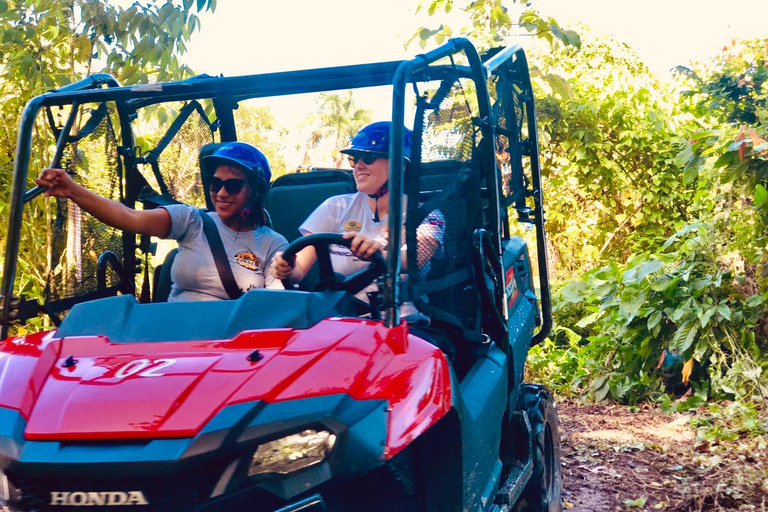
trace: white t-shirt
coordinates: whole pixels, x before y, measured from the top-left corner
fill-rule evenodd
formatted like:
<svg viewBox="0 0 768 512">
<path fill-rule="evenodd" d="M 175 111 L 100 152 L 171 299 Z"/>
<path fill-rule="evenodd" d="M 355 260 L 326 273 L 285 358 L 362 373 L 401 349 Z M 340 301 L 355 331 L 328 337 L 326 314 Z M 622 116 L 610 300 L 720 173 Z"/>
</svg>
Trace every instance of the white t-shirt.
<svg viewBox="0 0 768 512">
<path fill-rule="evenodd" d="M 338 195 L 329 198 L 316 208 L 299 228 L 302 235 L 309 233 L 335 233 L 358 232 L 376 240 L 386 246 L 388 239 L 388 214 L 381 216 L 379 222 L 374 221 L 374 213 L 367 200 L 367 195 L 361 192 L 350 194 Z M 350 275 L 370 265 L 369 261 L 359 259 L 346 247 L 334 245 L 329 246 L 334 271 L 344 275 Z M 433 210 L 419 227 L 417 233 L 418 237 L 424 236 L 434 238 L 439 244 L 432 258 L 444 256 L 445 221 L 442 213 L 438 210 Z M 374 283 L 358 293 L 356 297 L 367 302 L 367 292 L 378 289 Z M 428 261 L 419 272 L 428 272 L 430 264 Z"/>
<path fill-rule="evenodd" d="M 171 216 L 171 232 L 168 238 L 178 240 L 179 250 L 171 270 L 171 276 L 173 283 L 169 297 L 169 302 L 229 299 L 218 274 L 211 250 L 203 231 L 203 222 L 199 209 L 186 205 L 163 206 Z M 281 281 L 274 278 L 271 272 L 272 258 L 276 252 L 285 250 L 287 242 L 284 237 L 266 226 L 262 226 L 252 231 L 238 232 L 224 225 L 217 213 L 211 212 L 210 217 L 214 220 L 237 285 L 244 292 L 254 288 L 283 288 Z"/>
</svg>

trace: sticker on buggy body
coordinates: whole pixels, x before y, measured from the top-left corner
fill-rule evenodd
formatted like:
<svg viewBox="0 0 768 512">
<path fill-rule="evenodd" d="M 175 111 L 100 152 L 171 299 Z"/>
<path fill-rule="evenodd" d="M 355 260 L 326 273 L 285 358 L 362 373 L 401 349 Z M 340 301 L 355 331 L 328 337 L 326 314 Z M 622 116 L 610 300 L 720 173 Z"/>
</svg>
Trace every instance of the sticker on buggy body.
<svg viewBox="0 0 768 512">
<path fill-rule="evenodd" d="M 127 377 L 135 375 L 138 377 L 159 377 L 166 374 L 159 371 L 172 365 L 176 362 L 176 359 L 159 359 L 155 360 L 143 359 L 138 359 L 129 362 L 120 367 L 115 373 L 114 378 L 122 380 Z"/>
<path fill-rule="evenodd" d="M 506 272 L 506 283 L 505 292 L 507 299 L 507 307 L 509 311 L 513 306 L 519 294 L 519 290 L 517 284 L 514 272 L 514 268 L 510 267 Z"/>
</svg>

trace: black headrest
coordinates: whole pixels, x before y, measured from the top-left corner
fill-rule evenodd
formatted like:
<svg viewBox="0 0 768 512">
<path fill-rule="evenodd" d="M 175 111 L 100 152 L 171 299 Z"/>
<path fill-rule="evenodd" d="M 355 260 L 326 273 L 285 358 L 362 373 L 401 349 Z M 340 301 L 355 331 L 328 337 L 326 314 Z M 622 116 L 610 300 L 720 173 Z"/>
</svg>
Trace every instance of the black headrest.
<svg viewBox="0 0 768 512">
<path fill-rule="evenodd" d="M 298 228 L 306 219 L 323 201 L 332 196 L 351 193 L 355 192 L 356 188 L 351 172 L 340 170 L 324 170 L 301 173 L 294 173 L 281 176 L 275 180 L 268 194 L 266 204 L 272 218 L 273 228 L 291 242 L 300 236 Z"/>
</svg>

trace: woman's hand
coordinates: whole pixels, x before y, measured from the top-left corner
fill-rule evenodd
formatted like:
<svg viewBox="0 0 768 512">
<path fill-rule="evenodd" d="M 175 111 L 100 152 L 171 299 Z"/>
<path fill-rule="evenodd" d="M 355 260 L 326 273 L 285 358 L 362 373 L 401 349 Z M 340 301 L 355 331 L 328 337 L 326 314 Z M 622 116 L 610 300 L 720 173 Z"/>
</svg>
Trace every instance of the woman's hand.
<svg viewBox="0 0 768 512">
<path fill-rule="evenodd" d="M 59 197 L 66 198 L 71 197 L 73 191 L 77 185 L 68 173 L 62 169 L 52 168 L 45 168 L 34 182 L 41 187 L 46 187 L 44 195 L 50 197 Z"/>
<path fill-rule="evenodd" d="M 65 170 L 53 168 L 45 168 L 35 182 L 42 187 L 46 187 L 45 196 L 65 198 L 72 200 L 84 210 L 106 224 L 125 231 L 164 238 L 170 235 L 171 228 L 171 218 L 167 210 L 160 208 L 148 210 L 135 210 L 113 200 L 99 196 L 74 181 Z"/>
<path fill-rule="evenodd" d="M 379 252 L 384 253 L 385 248 L 381 241 L 377 239 L 369 237 L 360 233 L 351 232 L 347 232 L 342 236 L 346 239 L 352 239 L 350 247 L 351 252 L 357 257 L 364 260 L 368 260 L 374 253 Z"/>
<path fill-rule="evenodd" d="M 282 257 L 283 253 L 278 251 L 273 257 L 272 261 L 272 265 L 273 275 L 278 279 L 282 280 L 290 278 L 293 272 L 295 265 L 295 259 L 290 263 Z"/>
</svg>

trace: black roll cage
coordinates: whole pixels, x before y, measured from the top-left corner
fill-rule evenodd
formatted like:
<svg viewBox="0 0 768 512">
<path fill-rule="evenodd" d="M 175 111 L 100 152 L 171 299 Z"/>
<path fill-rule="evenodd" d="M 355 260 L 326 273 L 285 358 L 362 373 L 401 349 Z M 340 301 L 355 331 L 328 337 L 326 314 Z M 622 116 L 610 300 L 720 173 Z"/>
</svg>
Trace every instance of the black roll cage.
<svg viewBox="0 0 768 512">
<path fill-rule="evenodd" d="M 503 239 L 509 235 L 506 211 L 501 211 L 500 183 L 501 175 L 493 157 L 495 132 L 486 80 L 495 74 L 514 72 L 528 92 L 531 88 L 525 52 L 517 45 L 496 53 L 484 63 L 469 39 L 456 38 L 432 51 L 407 60 L 232 77 L 213 77 L 202 75 L 182 81 L 123 87 L 110 75 L 98 74 L 34 98 L 26 105 L 20 120 L 15 158 L 4 266 L 0 291 L 0 340 L 7 337 L 9 325 L 16 319 L 20 301 L 13 294 L 24 204 L 43 192 L 38 186 L 26 192 L 33 126 L 40 109 L 96 103 L 114 102 L 119 120 L 121 137 L 119 147 L 124 166 L 125 192 L 121 200 L 131 208 L 138 198 L 141 184 L 130 170 L 136 166 L 131 122 L 139 108 L 172 101 L 212 100 L 222 141 L 237 140 L 233 112 L 240 100 L 277 96 L 392 85 L 393 89 L 391 141 L 403 141 L 404 133 L 406 87 L 409 83 L 435 80 L 451 75 L 474 79 L 477 90 L 481 143 L 489 146 L 483 153 L 487 160 L 482 167 L 488 187 L 490 209 L 485 230 L 490 239 L 497 258 L 501 256 Z M 402 143 L 392 143 L 389 149 L 390 173 L 389 246 L 382 298 L 385 326 L 392 327 L 399 324 L 399 289 L 401 232 L 404 155 Z M 546 244 L 535 110 L 532 95 L 525 97 L 531 164 L 531 189 L 514 191 L 534 199 L 533 220 L 536 228 L 539 281 L 543 322 L 533 341 L 540 342 L 551 329 L 551 308 L 546 257 Z M 126 233 L 123 237 L 123 256 L 126 270 L 135 268 L 136 237 Z M 69 136 L 76 107 L 60 134 L 52 166 L 57 165 Z M 434 65 L 437 61 L 463 52 L 468 61 L 468 66 Z"/>
</svg>

